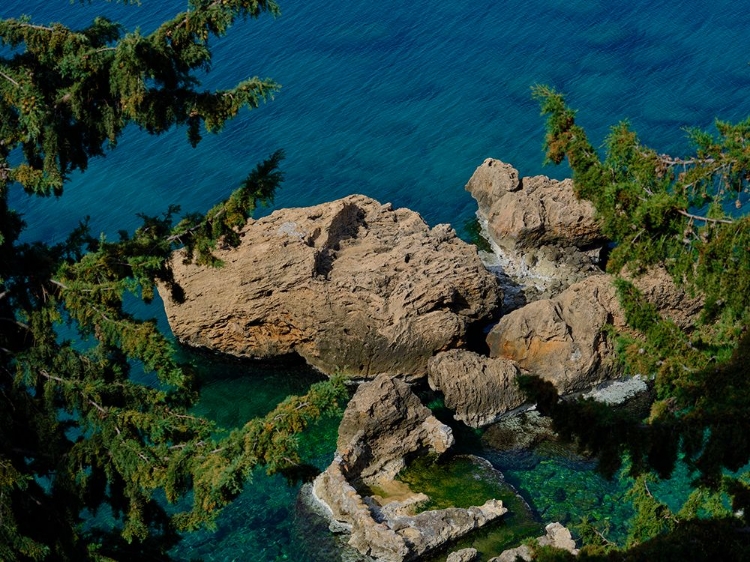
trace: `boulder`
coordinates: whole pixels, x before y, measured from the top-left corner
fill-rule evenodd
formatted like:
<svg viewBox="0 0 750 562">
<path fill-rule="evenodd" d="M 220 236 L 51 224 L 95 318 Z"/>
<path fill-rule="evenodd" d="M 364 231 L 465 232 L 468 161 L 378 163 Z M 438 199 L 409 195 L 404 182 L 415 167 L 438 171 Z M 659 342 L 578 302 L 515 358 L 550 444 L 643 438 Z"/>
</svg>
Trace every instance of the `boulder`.
<svg viewBox="0 0 750 562">
<path fill-rule="evenodd" d="M 608 275 L 595 275 L 570 287 L 554 298 L 532 302 L 504 316 L 487 336 L 491 356 L 513 360 L 524 370 L 552 382 L 561 394 L 588 389 L 601 381 L 616 378 L 619 373 L 612 359 L 612 344 L 606 336 L 606 325 L 612 325 L 619 328 L 624 327 L 624 318 L 612 281 L 612 277 Z"/>
<path fill-rule="evenodd" d="M 161 289 L 170 326 L 180 342 L 244 357 L 267 357 L 295 353 L 325 373 L 343 372 L 355 378 L 373 378 L 381 373 L 398 373 L 417 378 L 425 375 L 427 359 L 440 350 L 463 346 L 472 327 L 494 316 L 501 296 L 495 276 L 486 271 L 474 247 L 461 241 L 450 227 L 442 224 L 430 229 L 418 214 L 406 209 L 396 209 L 358 194 L 310 208 L 283 209 L 259 220 L 250 220 L 239 234 L 241 241 L 237 248 L 218 249 L 215 254 L 223 263 L 222 268 L 183 264 L 183 254 L 177 253 L 172 260 L 175 280 L 185 292 L 184 302 L 175 302 Z"/>
<path fill-rule="evenodd" d="M 443 393 L 446 406 L 454 411 L 454 418 L 472 427 L 478 428 L 495 422 L 502 415 L 523 405 L 526 400 L 515 382 L 520 370 L 514 362 L 503 358 L 489 358 L 466 350 L 452 350 L 438 354 L 428 361 L 428 382 L 432 389 Z"/>
<path fill-rule="evenodd" d="M 574 555 L 578 553 L 575 542 L 569 530 L 558 522 L 548 524 L 545 528 L 546 533 L 543 537 L 538 537 L 537 541 L 540 546 L 549 546 L 560 549 L 566 550 Z"/>
<path fill-rule="evenodd" d="M 569 530 L 558 522 L 547 524 L 545 529 L 546 534 L 536 539 L 537 543 L 541 546 L 550 546 L 561 549 L 566 550 L 575 556 L 579 553 Z M 499 556 L 490 559 L 488 562 L 517 562 L 519 559 L 525 562 L 531 562 L 534 558 L 533 549 L 525 544 L 521 546 L 503 551 Z"/>
<path fill-rule="evenodd" d="M 347 477 L 351 482 L 361 482 L 368 486 L 376 485 L 381 481 L 393 480 L 404 467 L 409 458 L 430 453 L 441 454 L 454 444 L 452 429 L 438 421 L 404 382 L 386 375 L 380 375 L 374 380 L 361 384 L 345 410 L 338 432 L 337 451 L 346 467 Z"/>
<path fill-rule="evenodd" d="M 498 160 L 487 158 L 474 173 L 465 187 L 478 202 L 480 216 L 486 218 L 489 232 L 493 240 L 502 246 L 513 249 L 536 247 L 548 244 L 583 247 L 602 241 L 600 228 L 595 218 L 595 209 L 590 202 L 578 199 L 574 193 L 572 180 L 559 181 L 543 176 L 520 178 L 518 172 L 513 167 Z"/>
<path fill-rule="evenodd" d="M 466 548 L 450 553 L 445 562 L 475 562 L 478 558 L 478 551 L 474 548 Z"/>
</svg>

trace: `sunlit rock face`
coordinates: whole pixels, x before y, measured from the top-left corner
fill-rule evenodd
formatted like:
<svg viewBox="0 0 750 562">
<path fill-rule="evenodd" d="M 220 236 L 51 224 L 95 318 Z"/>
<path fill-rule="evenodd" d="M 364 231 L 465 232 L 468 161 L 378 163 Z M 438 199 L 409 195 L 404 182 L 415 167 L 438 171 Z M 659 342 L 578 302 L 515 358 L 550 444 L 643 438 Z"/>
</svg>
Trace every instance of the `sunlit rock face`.
<svg viewBox="0 0 750 562">
<path fill-rule="evenodd" d="M 476 170 L 465 187 L 476 200 L 478 205 L 477 215 L 484 235 L 491 245 L 492 252 L 481 253 L 485 264 L 499 276 L 504 292 L 503 312 L 507 312 L 535 300 L 554 297 L 571 285 L 593 274 L 601 273 L 601 259 L 604 240 L 591 203 L 576 198 L 572 180 L 556 181 L 545 176 L 523 177 L 511 165 L 489 157 Z"/>
<path fill-rule="evenodd" d="M 240 247 L 215 251 L 224 266 L 217 268 L 183 264 L 179 252 L 172 261 L 175 279 L 185 291 L 185 301 L 178 304 L 163 294 L 170 326 L 180 342 L 245 357 L 266 357 L 295 353 L 328 375 L 339 371 L 354 378 L 373 378 L 381 373 L 401 374 L 413 379 L 425 376 L 427 359 L 438 351 L 463 346 L 472 327 L 493 317 L 502 298 L 496 277 L 485 269 L 474 247 L 458 239 L 453 229 L 444 224 L 430 228 L 415 211 L 394 208 L 358 194 L 333 202 L 307 208 L 282 209 L 262 219 L 249 221 L 240 234 Z"/>
<path fill-rule="evenodd" d="M 585 390 L 604 380 L 619 376 L 613 357 L 613 344 L 607 336 L 607 325 L 624 328 L 624 315 L 618 301 L 611 275 L 596 275 L 570 287 L 555 298 L 532 302 L 503 317 L 487 336 L 491 356 L 512 360 L 524 371 L 537 375 L 553 383 L 560 393 Z"/>
<path fill-rule="evenodd" d="M 572 180 L 559 181 L 542 176 L 520 178 L 517 170 L 510 165 L 488 157 L 476 170 L 465 187 L 478 202 L 479 214 L 487 219 L 489 232 L 497 243 L 512 249 L 539 247 L 546 244 L 585 247 L 602 240 L 601 232 L 595 217 L 595 210 L 592 204 L 575 196 Z"/>
<path fill-rule="evenodd" d="M 405 466 L 407 459 L 431 453 L 441 454 L 447 451 L 455 442 L 451 429 L 437 420 L 412 391 L 409 385 L 398 379 L 383 374 L 372 381 L 361 384 L 347 406 L 338 432 L 337 453 L 343 459 L 349 479 L 370 486 L 375 485 L 384 480 L 393 480 Z"/>
</svg>

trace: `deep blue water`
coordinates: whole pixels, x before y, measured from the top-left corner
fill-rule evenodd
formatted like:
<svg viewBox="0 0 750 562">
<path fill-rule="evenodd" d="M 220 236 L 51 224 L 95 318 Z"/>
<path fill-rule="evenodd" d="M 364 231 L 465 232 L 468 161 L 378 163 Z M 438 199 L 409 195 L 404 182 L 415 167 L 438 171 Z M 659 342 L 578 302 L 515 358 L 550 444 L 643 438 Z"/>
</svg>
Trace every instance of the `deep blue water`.
<svg viewBox="0 0 750 562">
<path fill-rule="evenodd" d="M 531 85 L 544 82 L 565 91 L 595 143 L 601 143 L 609 126 L 627 117 L 646 142 L 664 151 L 684 151 L 684 126 L 710 126 L 715 117 L 735 121 L 750 114 L 750 60 L 746 40 L 750 14 L 746 2 L 716 0 L 708 10 L 703 2 L 559 0 L 414 2 L 352 0 L 343 5 L 281 0 L 282 17 L 239 22 L 222 41 L 215 41 L 216 59 L 203 84 L 213 87 L 229 86 L 248 76 L 272 77 L 283 86 L 274 101 L 233 121 L 220 136 L 207 136 L 197 149 L 190 148 L 181 129 L 153 139 L 133 129 L 124 136 L 118 148 L 70 183 L 63 199 L 30 200 L 18 193 L 13 201 L 27 212 L 29 238 L 59 239 L 86 213 L 92 216 L 94 229 L 112 233 L 137 226 L 136 212 L 159 213 L 170 203 L 180 203 L 184 210 L 206 210 L 236 186 L 256 162 L 279 147 L 287 151 L 286 181 L 275 202 L 278 207 L 314 204 L 356 192 L 417 210 L 431 225 L 448 221 L 458 228 L 475 213 L 475 203 L 462 189 L 474 169 L 489 155 L 512 163 L 524 174 L 565 175 L 565 169 L 543 168 L 541 151 L 543 123 L 528 92 Z M 82 5 L 64 0 L 1 0 L 0 17 L 30 14 L 39 22 L 61 21 L 81 26 L 100 13 L 147 32 L 171 14 L 186 8 L 185 0 L 143 0 L 140 7 L 96 1 Z"/>
<path fill-rule="evenodd" d="M 565 92 L 596 145 L 602 142 L 610 125 L 628 118 L 643 140 L 661 151 L 678 154 L 686 150 L 684 127 L 710 127 L 714 119 L 739 120 L 750 114 L 750 73 L 747 32 L 750 27 L 750 5 L 744 1 L 716 0 L 708 7 L 702 1 L 574 0 L 441 1 L 350 0 L 340 5 L 296 0 L 281 0 L 282 16 L 238 23 L 226 38 L 215 42 L 214 69 L 203 78 L 206 87 L 226 87 L 250 76 L 272 77 L 283 85 L 274 101 L 236 119 L 219 136 L 207 136 L 195 150 L 190 148 L 181 129 L 153 138 L 134 129 L 126 132 L 117 149 L 73 178 L 61 199 L 29 199 L 20 192 L 12 194 L 12 204 L 24 212 L 29 225 L 25 239 L 60 240 L 84 215 L 91 215 L 93 230 L 110 234 L 137 226 L 136 212 L 157 214 L 174 202 L 187 211 L 205 211 L 235 188 L 256 162 L 280 147 L 286 150 L 286 181 L 276 197 L 275 207 L 311 205 L 356 192 L 416 210 L 432 225 L 448 221 L 460 230 L 477 208 L 463 187 L 475 168 L 488 156 L 515 164 L 522 174 L 566 175 L 565 168 L 543 168 L 543 122 L 529 92 L 532 85 L 545 82 Z M 205 537 L 204 550 L 192 552 L 209 560 L 272 560 L 293 554 L 294 533 L 277 521 L 262 525 L 264 514 L 273 513 L 282 522 L 296 493 L 282 481 L 258 478 L 257 495 L 245 496 L 216 537 Z M 82 4 L 61 0 L 1 0 L 0 18 L 30 14 L 37 23 L 61 22 L 82 26 L 101 13 L 147 33 L 163 20 L 186 7 L 185 0 L 143 0 L 140 7 L 98 1 Z M 219 377 L 211 389 L 238 388 L 237 380 Z M 332 443 L 329 429 L 320 443 Z M 220 419 L 227 414 L 206 409 Z"/>
</svg>

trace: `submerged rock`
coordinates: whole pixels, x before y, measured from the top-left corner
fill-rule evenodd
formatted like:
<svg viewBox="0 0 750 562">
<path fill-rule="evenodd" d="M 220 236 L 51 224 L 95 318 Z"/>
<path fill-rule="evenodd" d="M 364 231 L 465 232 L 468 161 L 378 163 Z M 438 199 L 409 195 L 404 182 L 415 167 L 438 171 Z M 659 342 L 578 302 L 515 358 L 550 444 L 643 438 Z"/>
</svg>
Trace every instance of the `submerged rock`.
<svg viewBox="0 0 750 562">
<path fill-rule="evenodd" d="M 446 561 L 447 562 L 475 562 L 478 558 L 478 551 L 474 548 L 466 548 L 450 553 Z"/>
<path fill-rule="evenodd" d="M 488 427 L 482 436 L 482 443 L 488 447 L 506 453 L 510 452 L 527 451 L 546 441 L 553 441 L 557 439 L 557 435 L 554 430 L 551 418 L 542 416 L 536 410 L 532 409 L 510 416 L 506 417 Z"/>
<path fill-rule="evenodd" d="M 474 247 L 461 241 L 450 227 L 442 224 L 430 229 L 415 211 L 394 208 L 358 194 L 310 208 L 283 209 L 259 220 L 250 220 L 240 233 L 240 247 L 215 251 L 224 266 L 219 268 L 183 264 L 179 252 L 172 261 L 175 279 L 185 292 L 185 301 L 177 304 L 163 294 L 169 324 L 180 342 L 245 357 L 266 357 L 297 353 L 326 374 L 342 372 L 356 378 L 373 378 L 381 373 L 425 376 L 427 359 L 439 351 L 464 345 L 472 326 L 493 317 L 501 296 L 496 278 L 484 268 Z"/>
</svg>

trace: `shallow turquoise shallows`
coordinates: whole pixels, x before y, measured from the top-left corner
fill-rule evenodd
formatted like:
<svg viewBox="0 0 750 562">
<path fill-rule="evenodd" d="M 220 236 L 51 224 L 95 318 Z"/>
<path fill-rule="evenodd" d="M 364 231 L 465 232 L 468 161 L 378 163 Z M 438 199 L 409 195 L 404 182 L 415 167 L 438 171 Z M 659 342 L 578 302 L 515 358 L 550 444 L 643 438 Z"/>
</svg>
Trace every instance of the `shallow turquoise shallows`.
<svg viewBox="0 0 750 562">
<path fill-rule="evenodd" d="M 715 117 L 735 121 L 750 116 L 750 73 L 747 32 L 750 27 L 750 3 L 733 0 L 698 1 L 576 0 L 439 1 L 351 0 L 338 4 L 296 0 L 280 0 L 282 16 L 238 23 L 224 39 L 212 42 L 216 55 L 213 70 L 204 77 L 205 87 L 226 87 L 252 75 L 273 78 L 283 86 L 273 101 L 234 120 L 219 136 L 207 136 L 195 150 L 188 146 L 184 129 L 154 138 L 131 128 L 113 152 L 73 178 L 61 199 L 29 199 L 16 189 L 11 204 L 23 211 L 29 225 L 24 238 L 58 241 L 87 214 L 94 230 L 112 236 L 120 229 L 133 229 L 138 225 L 137 213 L 158 214 L 173 202 L 187 211 L 204 211 L 231 192 L 258 161 L 280 147 L 286 151 L 286 181 L 276 197 L 275 207 L 312 205 L 357 192 L 415 210 L 431 225 L 449 221 L 460 233 L 477 208 L 463 187 L 475 168 L 488 156 L 510 162 L 523 173 L 565 177 L 567 169 L 542 167 L 543 123 L 529 87 L 544 82 L 566 93 L 595 144 L 601 144 L 611 124 L 628 118 L 645 143 L 677 155 L 687 150 L 684 127 L 710 127 Z M 316 541 L 324 532 L 295 517 L 297 486 L 288 487 L 284 478 L 258 475 L 249 491 L 223 517 L 217 534 L 193 535 L 177 554 L 181 559 L 232 560 L 328 559 L 329 544 Z M 30 14 L 37 23 L 59 21 L 79 27 L 100 13 L 146 33 L 187 5 L 186 0 L 141 0 L 141 7 L 93 0 L 82 4 L 68 0 L 1 0 L 0 18 Z M 212 377 L 204 392 L 203 412 L 230 426 L 243 423 L 243 417 L 258 414 L 251 397 L 270 402 L 265 390 L 277 384 L 265 374 L 248 369 L 243 378 L 229 377 L 239 369 L 231 365 Z M 327 463 L 335 443 L 335 423 L 330 423 L 301 438 L 313 465 Z M 520 469 L 511 479 L 539 513 L 553 513 L 553 505 L 535 487 L 538 480 Z M 545 460 L 538 465 L 555 485 L 552 496 L 575 498 L 580 491 L 564 490 L 566 467 L 556 469 Z M 290 374 L 283 391 L 303 392 L 312 375 Z M 619 495 L 610 491 L 604 501 L 621 502 Z M 158 303 L 150 313 L 165 321 Z"/>
</svg>

